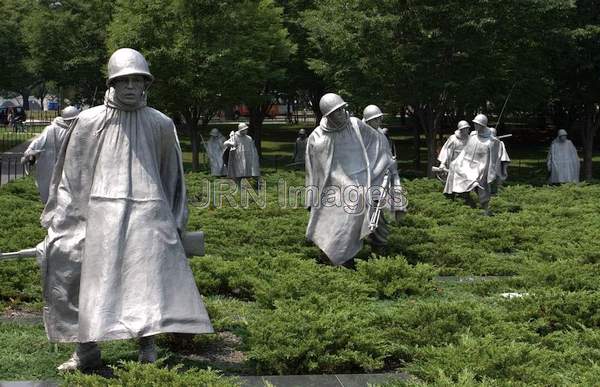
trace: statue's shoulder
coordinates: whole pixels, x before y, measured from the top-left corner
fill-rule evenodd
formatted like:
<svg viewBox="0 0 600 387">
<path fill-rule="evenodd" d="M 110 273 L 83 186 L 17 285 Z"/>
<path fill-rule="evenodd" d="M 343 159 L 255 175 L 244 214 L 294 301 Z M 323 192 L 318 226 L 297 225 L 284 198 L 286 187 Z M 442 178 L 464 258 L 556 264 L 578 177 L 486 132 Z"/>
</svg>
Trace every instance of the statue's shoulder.
<svg viewBox="0 0 600 387">
<path fill-rule="evenodd" d="M 106 105 L 99 105 L 94 107 L 81 111 L 77 117 L 78 123 L 87 123 L 96 121 L 98 119 L 104 119 L 106 111 Z"/>
<path fill-rule="evenodd" d="M 151 107 L 146 107 L 145 109 L 145 113 L 149 115 L 152 119 L 154 121 L 162 128 L 166 128 L 170 130 L 173 128 L 174 124 L 172 119 L 165 114 L 158 110 Z"/>
</svg>

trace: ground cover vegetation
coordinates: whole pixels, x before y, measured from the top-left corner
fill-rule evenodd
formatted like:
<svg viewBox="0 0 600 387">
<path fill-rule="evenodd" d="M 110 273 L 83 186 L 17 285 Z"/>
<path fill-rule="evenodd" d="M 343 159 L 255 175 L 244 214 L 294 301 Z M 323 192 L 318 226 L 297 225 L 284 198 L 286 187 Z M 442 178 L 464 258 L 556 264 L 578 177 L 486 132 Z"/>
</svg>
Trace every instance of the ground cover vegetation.
<svg viewBox="0 0 600 387">
<path fill-rule="evenodd" d="M 189 229 L 205 231 L 207 255 L 189 260 L 217 334 L 192 337 L 164 335 L 159 339 L 161 365 L 141 366 L 124 362 L 137 360 L 136 344 L 130 340 L 103 344 L 105 363 L 116 368 L 112 380 L 96 375 L 59 376 L 53 368 L 71 352 L 72 345 L 49 345 L 38 317 L 42 306 L 39 271 L 34 260 L 0 263 L 0 306 L 4 316 L 0 323 L 0 379 L 57 379 L 69 384 L 92 385 L 132 385 L 148 383 L 234 385 L 238 382 L 224 375 L 406 371 L 419 379 L 408 384 L 469 385 L 531 385 L 598 384 L 600 371 L 595 364 L 600 360 L 600 317 L 597 312 L 600 305 L 598 220 L 600 186 L 593 184 L 549 186 L 527 184 L 525 180 L 512 180 L 492 202 L 493 217 L 486 217 L 457 200 L 444 199 L 439 181 L 423 178 L 405 179 L 410 212 L 400 224 L 393 225 L 388 251 L 377 257 L 367 245 L 360 253 L 356 271 L 317 264 L 318 249 L 304 240 L 308 211 L 280 201 L 282 180 L 290 187 L 303 185 L 303 172 L 268 163 L 263 169 L 265 194 L 245 205 L 240 195 L 224 199 L 222 207 L 208 201 L 207 181 L 216 183 L 202 171 L 186 173 L 190 205 Z M 11 251 L 32 246 L 46 235 L 39 224 L 40 205 L 32 178 L 25 178 L 0 188 L 0 251 Z M 287 153 L 296 127 L 280 127 L 272 129 L 276 140 L 266 143 L 266 158 Z M 456 280 L 470 275 L 487 276 L 485 281 Z M 506 299 L 500 294 L 510 292 L 528 294 Z M 212 184 L 226 194 L 228 187 Z M 188 139 L 183 139 L 184 148 L 191 146 Z"/>
</svg>

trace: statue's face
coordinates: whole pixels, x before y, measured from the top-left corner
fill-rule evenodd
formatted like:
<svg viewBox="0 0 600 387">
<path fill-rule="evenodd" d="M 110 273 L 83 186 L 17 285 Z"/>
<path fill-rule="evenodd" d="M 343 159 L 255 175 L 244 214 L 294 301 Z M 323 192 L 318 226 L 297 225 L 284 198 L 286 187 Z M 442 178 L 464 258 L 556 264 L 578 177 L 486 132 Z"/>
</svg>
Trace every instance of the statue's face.
<svg viewBox="0 0 600 387">
<path fill-rule="evenodd" d="M 146 87 L 146 81 L 144 77 L 140 75 L 129 75 L 121 77 L 115 79 L 112 83 L 115 91 L 115 95 L 119 102 L 131 106 L 138 106 L 143 97 L 143 93 Z"/>
<path fill-rule="evenodd" d="M 346 109 L 342 106 L 334 111 L 328 115 L 328 119 L 331 121 L 334 126 L 341 126 L 347 119 L 347 114 Z"/>
<path fill-rule="evenodd" d="M 568 137 L 564 135 L 560 135 L 562 136 L 559 136 L 559 141 L 561 142 L 565 142 L 567 138 Z"/>
<path fill-rule="evenodd" d="M 374 118 L 368 121 L 367 120 L 367 124 L 371 126 L 372 128 L 379 129 L 377 128 L 381 127 L 382 121 L 382 117 L 376 117 L 378 118 Z"/>
<path fill-rule="evenodd" d="M 477 131 L 480 132 L 480 133 L 484 131 L 486 127 L 477 123 L 474 123 L 474 126 Z"/>
<path fill-rule="evenodd" d="M 463 138 L 469 135 L 470 127 L 464 127 L 459 130 L 459 132 L 461 137 Z"/>
</svg>

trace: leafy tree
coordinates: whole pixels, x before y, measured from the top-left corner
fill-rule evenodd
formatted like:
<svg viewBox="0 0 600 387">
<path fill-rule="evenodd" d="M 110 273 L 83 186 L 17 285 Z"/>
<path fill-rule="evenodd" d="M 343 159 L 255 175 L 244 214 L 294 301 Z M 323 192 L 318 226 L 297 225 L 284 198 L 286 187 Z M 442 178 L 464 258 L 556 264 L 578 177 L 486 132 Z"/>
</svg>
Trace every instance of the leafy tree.
<svg viewBox="0 0 600 387">
<path fill-rule="evenodd" d="M 192 138 L 193 170 L 199 170 L 200 132 L 207 129 L 207 125 L 216 112 L 228 104 L 243 101 L 253 110 L 254 118 L 251 122 L 257 144 L 260 145 L 260 130 L 266 111 L 260 110 L 270 102 L 270 93 L 275 83 L 283 78 L 284 69 L 277 69 L 284 49 L 280 46 L 287 43 L 285 29 L 280 28 L 280 11 L 271 0 L 249 0 L 238 2 L 232 0 L 219 2 L 208 0 L 173 0 L 169 1 L 146 0 L 137 2 L 117 1 L 113 22 L 109 28 L 109 46 L 111 50 L 126 46 L 140 49 L 151 63 L 151 70 L 157 79 L 151 96 L 159 106 L 175 115 Z"/>
<path fill-rule="evenodd" d="M 555 107 L 563 112 L 560 123 L 570 130 L 576 120 L 582 121 L 582 140 L 584 151 L 583 175 L 585 179 L 592 179 L 592 162 L 594 141 L 600 125 L 600 52 L 598 48 L 600 44 L 600 8 L 595 0 L 577 0 L 573 8 L 565 15 L 566 25 L 558 30 L 559 35 L 554 41 L 551 53 L 553 73 L 556 100 Z"/>
<path fill-rule="evenodd" d="M 28 98 L 32 89 L 38 81 L 34 77 L 29 71 L 27 65 L 28 53 L 26 44 L 24 40 L 25 34 L 22 27 L 23 21 L 27 16 L 32 2 L 19 0 L 7 0 L 3 2 L 2 11 L 3 16 L 0 19 L 0 52 L 3 52 L 0 56 L 0 90 L 11 93 L 17 93 L 23 95 L 23 104 L 26 110 L 29 108 L 28 103 Z"/>
<path fill-rule="evenodd" d="M 444 114 L 454 111 L 455 119 L 463 118 L 478 111 L 498 110 L 510 89 L 516 84 L 515 96 L 522 90 L 537 90 L 537 95 L 543 95 L 548 85 L 540 81 L 540 74 L 548 67 L 539 55 L 544 50 L 545 31 L 549 30 L 548 24 L 557 19 L 561 10 L 568 6 L 569 1 L 507 0 L 452 0 L 441 3 L 430 0 L 390 0 L 386 1 L 326 0 L 319 3 L 318 10 L 306 12 L 305 25 L 310 31 L 310 41 L 319 54 L 311 60 L 311 68 L 336 85 L 341 92 L 349 95 L 359 107 L 372 103 L 391 106 L 407 105 L 427 140 L 429 175 L 434 164 L 437 148 L 436 140 Z M 521 98 L 525 102 L 531 99 Z"/>
</svg>

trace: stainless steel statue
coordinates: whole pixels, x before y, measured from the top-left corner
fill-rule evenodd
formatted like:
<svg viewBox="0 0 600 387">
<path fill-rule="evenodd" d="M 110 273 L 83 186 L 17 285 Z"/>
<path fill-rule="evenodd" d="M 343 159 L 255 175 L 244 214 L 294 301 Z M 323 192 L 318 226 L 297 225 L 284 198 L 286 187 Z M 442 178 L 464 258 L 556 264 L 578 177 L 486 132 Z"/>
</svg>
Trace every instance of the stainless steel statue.
<svg viewBox="0 0 600 387">
<path fill-rule="evenodd" d="M 223 159 L 223 154 L 226 148 L 224 144 L 226 138 L 220 133 L 218 129 L 214 128 L 210 132 L 209 140 L 208 140 L 206 145 L 208 149 L 206 149 L 209 160 L 210 168 L 212 176 L 226 176 L 226 171 Z"/>
<path fill-rule="evenodd" d="M 458 123 L 456 131 L 447 139 L 439 153 L 438 158 L 441 167 L 447 170 L 452 162 L 457 158 L 467 143 L 469 136 L 471 127 L 467 121 L 462 120 Z"/>
<path fill-rule="evenodd" d="M 492 183 L 491 188 L 492 194 L 495 194 L 501 187 L 508 177 L 508 166 L 511 162 L 510 158 L 506 149 L 505 143 L 500 138 L 506 136 L 497 136 L 497 131 L 494 127 L 489 127 L 490 131 L 493 137 L 498 140 L 497 147 L 498 157 L 494 158 L 494 167 L 496 170 L 496 180 Z"/>
<path fill-rule="evenodd" d="M 379 107 L 375 105 L 368 105 L 363 111 L 363 121 L 381 133 L 385 136 L 388 142 L 392 155 L 396 160 L 397 156 L 397 152 L 395 144 L 389 133 L 389 129 L 381 127 L 383 123 L 383 113 Z"/>
<path fill-rule="evenodd" d="M 330 93 L 323 96 L 320 101 L 320 109 L 323 115 L 319 125 L 309 136 L 306 154 L 306 205 L 311 209 L 306 233 L 306 237 L 317 245 L 335 265 L 351 265 L 354 257 L 362 247 L 363 241 L 371 232 L 369 225 L 370 217 L 374 209 L 374 202 L 379 199 L 384 181 L 388 171 L 394 162 L 385 137 L 372 128 L 356 118 L 350 116 L 346 109 L 346 104 L 339 95 Z"/>
<path fill-rule="evenodd" d="M 470 134 L 468 141 L 458 156 L 450 164 L 447 178 L 444 190 L 445 194 L 463 194 L 467 199 L 470 191 L 476 190 L 481 207 L 485 210 L 485 214 L 489 215 L 489 204 L 491 192 L 491 188 L 490 184 L 496 180 L 498 176 L 498 171 L 497 166 L 502 164 L 500 160 L 500 147 L 499 140 L 492 136 L 491 130 L 487 127 L 487 117 L 482 114 L 478 114 L 473 120 L 476 130 Z"/>
<path fill-rule="evenodd" d="M 301 165 L 305 163 L 305 158 L 307 142 L 307 137 L 305 129 L 300 129 L 298 136 L 294 145 L 293 163 Z"/>
<path fill-rule="evenodd" d="M 227 165 L 227 176 L 237 181 L 242 178 L 253 177 L 260 177 L 260 172 L 259 159 L 257 150 L 253 140 L 247 133 L 249 128 L 247 124 L 243 123 L 239 123 L 237 131 L 231 132 L 229 140 L 225 141 L 224 145 L 229 148 L 229 155 Z"/>
<path fill-rule="evenodd" d="M 21 161 L 24 165 L 26 163 L 31 165 L 35 164 L 36 170 L 36 182 L 42 203 L 46 203 L 48 199 L 48 193 L 53 170 L 64 139 L 69 129 L 70 123 L 79 115 L 79 111 L 76 107 L 70 106 L 62 111 L 61 116 L 55 118 L 50 125 L 46 126 L 40 135 L 35 138 L 27 148 Z"/>
<path fill-rule="evenodd" d="M 156 357 L 153 335 L 166 332 L 205 333 L 213 331 L 210 321 L 188 264 L 180 236 L 184 232 L 188 215 L 180 146 L 172 119 L 146 105 L 146 92 L 153 79 L 143 56 L 135 50 L 125 48 L 115 51 L 109 60 L 107 87 L 104 104 L 82 112 L 73 123 L 57 161 L 50 188 L 49 199 L 42 217 L 42 225 L 49 230 L 43 246 L 42 266 L 45 328 L 51 342 L 79 342 L 74 355 L 58 369 L 67 370 L 97 366 L 100 361 L 99 341 L 140 338 L 139 361 L 152 362 Z"/>
<path fill-rule="evenodd" d="M 550 174 L 549 183 L 558 183 L 579 182 L 580 166 L 580 161 L 575 147 L 569 139 L 567 139 L 567 134 L 566 130 L 562 129 L 558 131 L 558 137 L 552 142 L 547 158 L 547 167 Z"/>
</svg>

